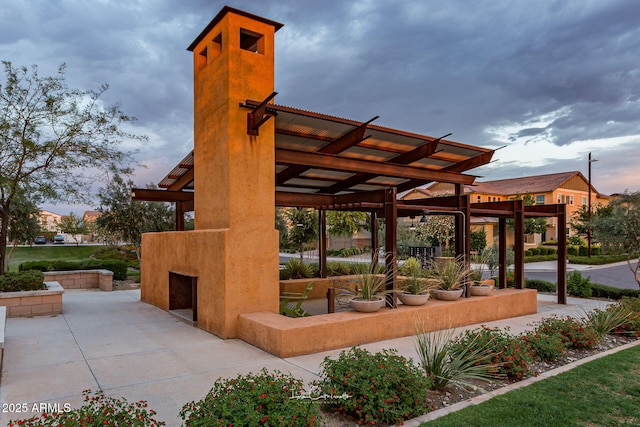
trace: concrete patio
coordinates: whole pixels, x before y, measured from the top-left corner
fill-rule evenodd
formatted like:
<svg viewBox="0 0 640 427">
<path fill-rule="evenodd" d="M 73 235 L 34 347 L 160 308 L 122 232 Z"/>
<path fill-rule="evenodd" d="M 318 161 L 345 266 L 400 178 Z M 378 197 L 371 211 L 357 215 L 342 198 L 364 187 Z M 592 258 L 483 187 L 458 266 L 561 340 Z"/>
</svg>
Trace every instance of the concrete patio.
<svg viewBox="0 0 640 427">
<path fill-rule="evenodd" d="M 336 350 L 288 358 L 279 358 L 236 339 L 224 340 L 183 322 L 165 311 L 140 301 L 140 291 L 102 292 L 98 290 L 73 290 L 65 292 L 63 314 L 57 316 L 7 319 L 0 391 L 0 401 L 4 403 L 54 403 L 80 406 L 82 401 L 81 391 L 101 389 L 115 397 L 125 396 L 129 401 L 146 400 L 168 426 L 181 425 L 177 413 L 186 402 L 202 398 L 218 377 L 229 377 L 266 368 L 290 373 L 307 381 L 315 380 L 321 362 L 326 356 L 335 357 L 341 350 Z M 551 315 L 581 315 L 586 309 L 604 306 L 605 302 L 569 298 L 569 305 L 557 305 L 553 295 L 538 295 L 538 313 L 531 315 L 487 323 L 488 326 L 502 327 L 509 326 L 513 333 L 524 331 L 535 321 Z M 406 337 L 362 345 L 372 351 L 395 347 L 403 355 L 416 358 L 413 337 Z M 8 420 L 34 415 L 3 412 L 0 419 L 5 426 Z"/>
</svg>

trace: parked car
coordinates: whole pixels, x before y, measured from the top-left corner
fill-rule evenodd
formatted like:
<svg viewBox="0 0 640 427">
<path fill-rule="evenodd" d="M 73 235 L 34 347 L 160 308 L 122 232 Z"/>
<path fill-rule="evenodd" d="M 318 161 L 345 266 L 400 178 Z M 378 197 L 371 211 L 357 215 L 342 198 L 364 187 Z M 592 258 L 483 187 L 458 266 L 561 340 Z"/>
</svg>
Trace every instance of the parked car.
<svg viewBox="0 0 640 427">
<path fill-rule="evenodd" d="M 55 235 L 53 239 L 54 244 L 64 244 L 65 242 L 64 236 L 60 235 Z"/>
<path fill-rule="evenodd" d="M 34 240 L 34 244 L 46 244 L 46 238 L 43 236 L 37 236 Z"/>
</svg>

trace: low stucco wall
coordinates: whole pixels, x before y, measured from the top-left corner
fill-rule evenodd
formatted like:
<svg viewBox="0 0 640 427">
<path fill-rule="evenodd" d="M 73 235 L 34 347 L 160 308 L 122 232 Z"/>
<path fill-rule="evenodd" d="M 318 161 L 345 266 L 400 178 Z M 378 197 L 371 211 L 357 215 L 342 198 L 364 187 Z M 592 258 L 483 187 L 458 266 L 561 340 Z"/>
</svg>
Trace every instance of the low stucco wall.
<svg viewBox="0 0 640 427">
<path fill-rule="evenodd" d="M 62 313 L 62 297 L 64 290 L 57 281 L 48 281 L 44 283 L 48 289 L 46 290 L 17 292 L 0 292 L 0 306 L 5 306 L 7 311 L 7 317 L 25 317 L 37 315 L 53 315 Z"/>
<path fill-rule="evenodd" d="M 495 291 L 492 296 L 464 298 L 453 302 L 430 300 L 426 305 L 417 307 L 400 306 L 396 309 L 384 308 L 376 313 L 343 312 L 300 318 L 291 318 L 269 312 L 246 313 L 239 316 L 239 338 L 272 354 L 282 357 L 289 357 L 412 335 L 415 333 L 416 321 L 424 322 L 429 331 L 475 324 L 536 313 L 537 309 L 537 291 L 530 289 L 505 289 Z"/>
<path fill-rule="evenodd" d="M 313 286 L 308 295 L 308 299 L 327 298 L 327 290 L 332 287 L 337 288 L 346 283 L 351 279 L 355 279 L 359 277 L 358 275 L 352 275 L 348 276 L 336 276 L 325 278 L 310 278 L 300 279 L 280 280 L 280 293 L 287 292 L 303 293 L 309 283 L 313 282 Z"/>
<path fill-rule="evenodd" d="M 112 291 L 113 287 L 113 271 L 102 269 L 96 269 L 94 270 L 81 270 L 44 272 L 45 280 L 58 282 L 64 289 L 80 289 L 99 288 L 104 291 Z"/>
</svg>

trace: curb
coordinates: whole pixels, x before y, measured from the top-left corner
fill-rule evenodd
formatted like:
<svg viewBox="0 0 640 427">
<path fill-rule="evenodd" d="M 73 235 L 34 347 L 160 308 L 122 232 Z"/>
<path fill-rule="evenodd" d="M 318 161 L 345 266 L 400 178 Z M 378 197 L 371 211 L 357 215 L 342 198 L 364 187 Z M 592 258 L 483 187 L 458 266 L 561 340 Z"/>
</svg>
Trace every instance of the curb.
<svg viewBox="0 0 640 427">
<path fill-rule="evenodd" d="M 405 421 L 403 425 L 410 427 L 416 427 L 427 421 L 431 421 L 470 406 L 478 405 L 495 397 L 557 375 L 563 373 L 581 365 L 624 350 L 640 345 L 640 339 L 633 342 L 590 356 L 584 358 L 552 370 L 543 373 L 536 377 L 532 377 L 474 397 L 465 401 L 459 402 L 448 407 L 436 410 L 412 419 Z"/>
</svg>

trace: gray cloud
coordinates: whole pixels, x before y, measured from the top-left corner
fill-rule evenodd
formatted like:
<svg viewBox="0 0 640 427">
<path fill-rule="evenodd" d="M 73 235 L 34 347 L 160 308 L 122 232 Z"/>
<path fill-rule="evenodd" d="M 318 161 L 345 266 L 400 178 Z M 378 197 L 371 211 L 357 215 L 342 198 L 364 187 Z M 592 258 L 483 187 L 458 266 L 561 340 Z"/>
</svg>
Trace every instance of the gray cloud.
<svg viewBox="0 0 640 427">
<path fill-rule="evenodd" d="M 619 137 L 640 134 L 640 68 L 637 54 L 640 50 L 640 2 L 621 0 L 512 1 L 416 0 L 376 1 L 300 0 L 229 0 L 227 4 L 286 24 L 276 35 L 276 87 L 279 103 L 362 120 L 381 115 L 376 123 L 437 136 L 452 132 L 453 139 L 472 144 L 491 146 L 503 145 L 486 128 L 521 124 L 510 136 L 513 140 L 547 138 L 559 146 L 590 139 Z M 121 102 L 126 112 L 137 117 L 139 130 L 150 135 L 149 149 L 140 151 L 139 159 L 150 167 L 139 172 L 140 184 L 158 180 L 189 151 L 192 141 L 192 58 L 185 49 L 225 3 L 220 1 L 190 0 L 181 1 L 155 0 L 83 2 L 16 0 L 0 8 L 0 58 L 18 65 L 38 64 L 42 74 L 53 73 L 60 63 L 67 62 L 69 85 L 87 89 L 109 82 L 106 102 Z M 488 169 L 489 178 L 533 172 L 499 162 Z M 562 110 L 564 114 L 544 125 L 534 124 L 530 119 Z M 551 161 L 544 167 L 553 172 L 569 169 L 569 163 Z M 615 144 L 602 148 L 615 154 Z"/>
</svg>

